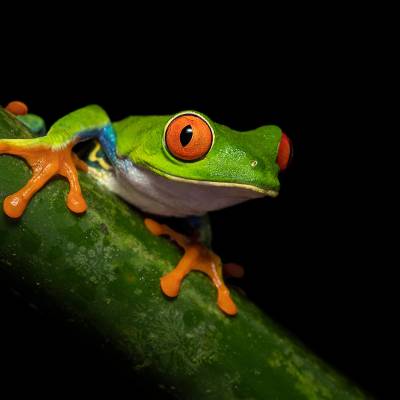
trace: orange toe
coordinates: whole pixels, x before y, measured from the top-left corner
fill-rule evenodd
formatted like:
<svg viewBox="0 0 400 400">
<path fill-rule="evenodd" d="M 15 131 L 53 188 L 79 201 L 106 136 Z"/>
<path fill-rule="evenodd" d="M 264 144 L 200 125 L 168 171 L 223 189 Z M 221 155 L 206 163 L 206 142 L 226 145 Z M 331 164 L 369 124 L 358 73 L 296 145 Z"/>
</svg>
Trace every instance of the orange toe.
<svg viewBox="0 0 400 400">
<path fill-rule="evenodd" d="M 82 213 L 86 211 L 87 210 L 87 206 L 86 202 L 81 194 L 73 193 L 75 192 L 70 192 L 67 197 L 67 205 L 70 210 L 75 213 Z"/>
<path fill-rule="evenodd" d="M 163 230 L 162 225 L 151 219 L 147 218 L 145 218 L 144 221 L 144 223 L 147 229 L 154 235 L 159 236 L 163 234 Z"/>
<path fill-rule="evenodd" d="M 228 290 L 227 289 L 225 290 L 220 290 L 218 293 L 218 298 L 217 303 L 218 305 L 222 311 L 229 315 L 236 315 L 238 311 L 236 306 L 232 299 Z"/>
<path fill-rule="evenodd" d="M 160 279 L 160 282 L 161 288 L 164 294 L 170 297 L 175 297 L 179 294 L 182 277 L 178 277 L 173 271 L 168 274 L 164 276 Z"/>
<path fill-rule="evenodd" d="M 3 209 L 6 215 L 12 218 L 17 218 L 21 217 L 21 216 L 25 210 L 28 202 L 24 200 L 22 196 L 20 194 L 16 193 L 6 197 L 3 203 Z"/>
<path fill-rule="evenodd" d="M 32 176 L 25 186 L 15 193 L 9 196 L 4 200 L 3 207 L 4 212 L 11 218 L 19 218 L 23 213 L 32 197 L 55 175 L 60 175 L 66 177 L 70 185 L 70 191 L 67 197 L 67 205 L 70 210 L 77 213 L 81 213 L 86 211 L 87 206 L 85 201 L 82 196 L 76 168 L 76 159 L 72 151 L 73 144 L 72 142 L 62 149 L 54 150 L 47 145 L 40 144 L 30 145 L 26 145 L 22 138 L 21 142 L 5 143 L 0 148 L 0 154 L 5 153 L 18 156 L 24 158 L 32 170 Z"/>
<path fill-rule="evenodd" d="M 160 280 L 161 288 L 164 294 L 170 297 L 175 297 L 179 294 L 181 283 L 185 276 L 193 270 L 200 271 L 208 275 L 218 290 L 218 297 L 217 301 L 218 305 L 222 311 L 229 315 L 235 315 L 237 312 L 237 308 L 230 296 L 230 292 L 223 282 L 221 261 L 219 257 L 204 245 L 198 242 L 193 242 L 187 237 L 174 231 L 166 225 L 160 224 L 153 220 L 146 218 L 144 222 L 147 228 L 156 236 L 166 235 L 179 244 L 184 250 L 184 254 L 178 264 L 172 271 L 165 275 Z"/>
<path fill-rule="evenodd" d="M 83 161 L 74 153 L 72 153 L 72 158 L 75 165 L 77 169 L 78 169 L 84 172 L 88 172 L 88 165 Z"/>
</svg>

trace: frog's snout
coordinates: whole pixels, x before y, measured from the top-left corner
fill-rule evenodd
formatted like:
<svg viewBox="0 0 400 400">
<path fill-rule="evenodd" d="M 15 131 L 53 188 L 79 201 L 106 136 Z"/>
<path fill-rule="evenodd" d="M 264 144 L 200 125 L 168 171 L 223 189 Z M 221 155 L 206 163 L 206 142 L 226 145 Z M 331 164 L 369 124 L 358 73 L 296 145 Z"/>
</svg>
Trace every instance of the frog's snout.
<svg viewBox="0 0 400 400">
<path fill-rule="evenodd" d="M 287 168 L 291 161 L 293 156 L 293 149 L 292 142 L 286 134 L 282 132 L 282 137 L 278 148 L 278 152 L 276 161 L 279 166 L 280 170 L 281 171 L 283 171 Z"/>
</svg>

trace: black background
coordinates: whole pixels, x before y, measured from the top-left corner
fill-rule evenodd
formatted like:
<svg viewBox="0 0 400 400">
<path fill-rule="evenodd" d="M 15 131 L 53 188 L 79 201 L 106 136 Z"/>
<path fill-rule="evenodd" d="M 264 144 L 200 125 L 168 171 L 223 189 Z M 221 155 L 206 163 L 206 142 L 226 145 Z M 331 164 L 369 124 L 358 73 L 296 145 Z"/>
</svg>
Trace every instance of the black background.
<svg viewBox="0 0 400 400">
<path fill-rule="evenodd" d="M 385 148 L 385 134 L 372 122 L 376 108 L 370 103 L 375 83 L 366 68 L 370 58 L 364 58 L 362 50 L 365 43 L 356 36 L 339 37 L 337 27 L 329 34 L 323 31 L 323 21 L 304 34 L 294 30 L 287 41 L 280 37 L 286 29 L 284 23 L 271 26 L 265 23 L 244 37 L 244 29 L 235 35 L 227 29 L 207 43 L 178 36 L 164 41 L 162 34 L 152 41 L 145 30 L 135 34 L 126 30 L 120 34 L 132 38 L 132 42 L 120 44 L 118 34 L 112 40 L 91 36 L 58 45 L 59 50 L 39 58 L 36 50 L 4 65 L 6 78 L 0 94 L 1 105 L 15 99 L 24 100 L 32 110 L 50 122 L 83 105 L 96 102 L 105 108 L 114 121 L 131 114 L 170 114 L 189 108 L 206 113 L 213 120 L 239 130 L 251 129 L 264 124 L 278 124 L 293 141 L 295 154 L 292 165 L 281 178 L 282 190 L 278 199 L 262 199 L 213 213 L 214 247 L 224 260 L 237 262 L 245 266 L 246 276 L 236 283 L 269 315 L 299 338 L 317 354 L 380 399 L 390 394 L 393 383 L 389 361 L 393 352 L 392 332 L 395 316 L 391 286 L 391 263 L 387 257 L 384 227 L 380 226 L 385 214 L 382 177 L 386 168 L 379 159 L 379 148 Z M 0 293 L 1 337 L 1 363 L 8 369 L 7 379 L 14 382 L 15 378 L 30 382 L 33 390 L 46 391 L 50 380 L 64 390 L 77 390 L 79 385 L 97 392 L 131 386 L 123 371 L 123 364 L 98 347 L 94 339 L 80 336 L 55 317 L 36 309 L 25 299 L 12 293 L 3 282 Z M 84 52 L 76 53 L 77 40 Z"/>
</svg>

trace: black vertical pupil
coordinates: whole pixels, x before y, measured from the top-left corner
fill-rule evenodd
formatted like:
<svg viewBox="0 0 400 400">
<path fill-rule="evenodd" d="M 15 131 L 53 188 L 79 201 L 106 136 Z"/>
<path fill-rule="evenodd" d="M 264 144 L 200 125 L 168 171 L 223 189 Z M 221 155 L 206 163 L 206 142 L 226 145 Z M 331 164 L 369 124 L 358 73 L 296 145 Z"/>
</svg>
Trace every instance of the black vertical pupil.
<svg viewBox="0 0 400 400">
<path fill-rule="evenodd" d="M 190 125 L 186 125 L 182 130 L 180 134 L 180 141 L 183 147 L 187 146 L 191 140 L 192 138 L 193 133 L 192 128 Z"/>
</svg>

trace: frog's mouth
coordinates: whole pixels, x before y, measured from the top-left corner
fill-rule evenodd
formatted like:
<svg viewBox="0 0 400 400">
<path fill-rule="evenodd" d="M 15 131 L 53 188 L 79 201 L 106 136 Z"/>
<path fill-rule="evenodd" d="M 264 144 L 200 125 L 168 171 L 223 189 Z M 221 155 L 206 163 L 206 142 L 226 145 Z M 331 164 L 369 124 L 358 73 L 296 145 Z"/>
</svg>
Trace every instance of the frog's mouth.
<svg viewBox="0 0 400 400">
<path fill-rule="evenodd" d="M 215 188 L 227 189 L 226 195 L 234 197 L 236 193 L 238 197 L 250 199 L 256 197 L 266 196 L 273 197 L 277 197 L 279 193 L 279 190 L 257 186 L 255 185 L 242 183 L 217 181 L 201 180 L 179 177 L 181 176 L 172 175 L 160 170 L 152 165 L 145 162 L 144 167 L 155 174 L 166 179 L 188 185 L 188 190 L 190 186 L 204 186 L 210 189 Z M 288 167 L 293 155 L 293 149 L 292 142 L 284 132 L 282 132 L 281 140 L 280 140 L 277 151 L 276 163 L 279 167 L 279 171 L 283 171 Z M 220 189 L 219 193 L 223 193 Z"/>
<path fill-rule="evenodd" d="M 270 189 L 266 189 L 255 186 L 254 185 L 229 182 L 212 181 L 200 180 L 194 180 L 180 177 L 168 174 L 164 172 L 160 171 L 153 167 L 148 165 L 147 167 L 156 174 L 160 175 L 165 178 L 173 181 L 185 183 L 195 185 L 199 185 L 217 187 L 236 188 L 240 189 L 247 190 L 261 194 L 262 196 L 277 197 L 279 193 L 278 191 Z"/>
</svg>

